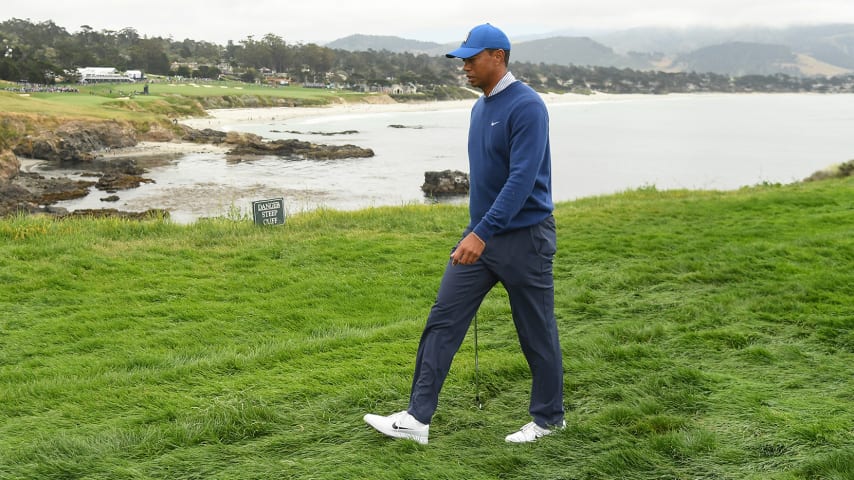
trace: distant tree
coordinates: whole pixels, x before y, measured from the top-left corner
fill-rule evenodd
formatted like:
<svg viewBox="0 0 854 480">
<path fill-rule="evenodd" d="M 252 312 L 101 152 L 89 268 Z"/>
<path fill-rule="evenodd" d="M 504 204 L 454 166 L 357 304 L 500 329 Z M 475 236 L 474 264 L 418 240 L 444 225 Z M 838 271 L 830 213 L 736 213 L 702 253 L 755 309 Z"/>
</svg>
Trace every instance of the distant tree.
<svg viewBox="0 0 854 480">
<path fill-rule="evenodd" d="M 217 79 L 221 73 L 219 68 L 206 65 L 201 65 L 198 69 L 193 72 L 193 77 L 200 78 Z"/>
<path fill-rule="evenodd" d="M 188 66 L 184 65 L 180 65 L 182 66 L 178 66 L 176 70 L 172 72 L 174 75 L 186 78 L 188 78 L 192 77 L 192 72 L 191 70 Z"/>
<path fill-rule="evenodd" d="M 201 41 L 203 42 L 196 42 L 194 54 L 195 58 L 202 60 L 206 63 L 219 64 L 222 60 L 224 52 L 223 47 L 214 43 Z"/>
<path fill-rule="evenodd" d="M 228 40 L 227 44 L 225 48 L 224 57 L 226 62 L 233 65 L 233 66 L 237 64 L 238 53 L 241 48 L 240 46 L 234 44 L 233 40 Z"/>
<path fill-rule="evenodd" d="M 270 50 L 264 43 L 254 40 L 253 36 L 248 36 L 245 40 L 241 41 L 241 48 L 235 51 L 237 61 L 242 65 L 246 67 L 250 67 L 258 69 L 272 66 L 272 59 Z"/>
<path fill-rule="evenodd" d="M 8 38 L 0 32 L 0 79 L 11 80 L 20 79 L 21 75 L 20 68 L 20 52 L 14 42 L 15 41 Z"/>
<path fill-rule="evenodd" d="M 268 67 L 277 72 L 285 72 L 292 60 L 293 56 L 291 50 L 282 38 L 272 34 L 267 34 L 262 39 L 261 44 L 268 49 L 269 53 L 270 63 Z"/>
<path fill-rule="evenodd" d="M 170 71 L 170 62 L 164 50 L 164 42 L 160 39 L 154 38 L 152 39 L 141 39 L 135 46 L 130 49 L 130 60 L 129 64 L 135 68 L 151 73 L 161 75 L 167 75 Z"/>
<path fill-rule="evenodd" d="M 459 63 L 439 56 L 371 50 L 354 52 L 332 49 L 314 44 L 288 44 L 279 35 L 267 34 L 259 41 L 250 36 L 237 44 L 229 40 L 226 46 L 188 39 L 182 41 L 142 36 L 133 28 L 127 27 L 117 31 L 106 30 L 96 31 L 89 25 L 82 25 L 73 35 L 51 21 L 37 23 L 14 18 L 0 22 L 0 78 L 13 81 L 24 80 L 41 83 L 50 82 L 56 77 L 85 66 L 111 66 L 120 70 L 133 68 L 156 74 L 168 74 L 172 61 L 194 62 L 203 65 L 218 65 L 224 61 L 238 71 L 244 71 L 243 79 L 252 82 L 258 78 L 258 69 L 269 68 L 302 80 L 320 82 L 332 80 L 379 85 L 408 82 L 429 88 L 443 97 L 454 96 L 453 89 L 439 88 L 447 86 L 460 87 L 467 85 Z M 522 63 L 513 61 L 511 68 L 516 76 L 529 82 L 539 91 L 587 91 L 657 93 L 692 91 L 740 92 L 745 91 L 838 91 L 852 92 L 854 80 L 850 75 L 827 78 L 810 78 L 776 73 L 771 75 L 735 76 L 693 72 L 671 73 L 601 67 Z M 217 67 L 200 67 L 197 72 L 181 71 L 176 73 L 213 78 L 219 76 Z M 781 51 L 779 58 L 789 61 L 791 56 Z"/>
<path fill-rule="evenodd" d="M 129 59 L 129 52 L 121 52 L 116 43 L 115 32 L 105 31 L 100 32 L 94 31 L 89 25 L 83 25 L 78 32 L 74 34 L 73 41 L 77 50 L 75 57 L 76 66 L 112 66 L 121 69 L 125 68 Z"/>
<path fill-rule="evenodd" d="M 194 43 L 191 39 L 186 39 L 180 43 L 180 49 L 179 54 L 181 58 L 185 59 L 189 59 L 193 56 L 194 52 Z"/>
<path fill-rule="evenodd" d="M 138 44 L 140 40 L 140 36 L 135 29 L 130 27 L 125 28 L 115 33 L 116 46 L 123 49 L 128 49 Z"/>
<path fill-rule="evenodd" d="M 240 79 L 244 82 L 249 83 L 254 83 L 259 77 L 258 71 L 253 68 L 248 68 L 244 73 L 240 75 Z"/>
<path fill-rule="evenodd" d="M 181 59 L 185 61 L 194 60 L 200 63 L 215 64 L 221 61 L 224 49 L 218 45 L 209 42 L 199 41 L 195 41 L 191 39 L 185 39 L 179 42 L 175 41 L 169 42 L 169 46 L 167 50 L 167 55 L 174 59 Z"/>
<path fill-rule="evenodd" d="M 335 52 L 329 48 L 321 47 L 315 44 L 309 44 L 305 45 L 301 45 L 297 48 L 295 57 L 295 64 L 308 65 L 312 72 L 319 74 L 324 74 L 332 70 L 335 60 Z"/>
</svg>

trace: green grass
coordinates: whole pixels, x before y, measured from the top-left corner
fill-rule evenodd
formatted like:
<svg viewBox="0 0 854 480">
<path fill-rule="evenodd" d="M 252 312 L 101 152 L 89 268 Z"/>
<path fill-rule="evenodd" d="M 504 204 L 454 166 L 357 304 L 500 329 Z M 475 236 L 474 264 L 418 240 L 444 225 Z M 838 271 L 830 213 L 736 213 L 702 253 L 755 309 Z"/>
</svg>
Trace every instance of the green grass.
<svg viewBox="0 0 854 480">
<path fill-rule="evenodd" d="M 296 87 L 273 87 L 235 82 L 194 83 L 190 81 L 178 83 L 157 82 L 149 84 L 149 95 L 141 95 L 145 84 L 98 84 L 87 86 L 78 86 L 80 93 L 59 93 L 41 92 L 26 94 L 0 91 L 0 150 L 14 146 L 28 135 L 37 135 L 51 130 L 68 121 L 99 121 L 109 120 L 130 123 L 138 132 L 147 132 L 155 125 L 171 129 L 174 118 L 201 117 L 207 115 L 206 110 L 218 108 L 238 108 L 318 106 L 333 103 L 364 101 L 370 95 L 352 92 Z M 12 83 L 0 81 L 0 88 L 17 87 Z"/>
<path fill-rule="evenodd" d="M 145 84 L 99 84 L 79 87 L 80 93 L 34 93 L 26 95 L 0 91 L 0 112 L 60 117 L 127 120 L 137 122 L 150 122 L 170 116 L 203 116 L 205 108 L 273 106 L 284 100 L 299 106 L 322 105 L 334 102 L 355 102 L 365 98 L 365 94 L 332 90 L 295 87 L 272 87 L 234 82 L 195 83 L 188 81 L 179 83 L 153 83 L 149 85 L 149 95 L 140 95 Z M 8 83 L 1 83 L 0 87 L 13 86 Z"/>
<path fill-rule="evenodd" d="M 27 96 L 6 92 L 0 92 L 0 111 L 4 112 L 31 115 L 47 115 L 59 117 L 117 118 L 129 119 L 133 116 L 133 112 L 119 109 L 103 109 L 104 105 L 115 100 L 104 97 L 90 96 L 83 96 L 76 94 L 38 94 Z"/>
<path fill-rule="evenodd" d="M 284 478 L 479 479 L 852 479 L 854 470 L 854 180 L 848 179 L 784 186 L 763 186 L 731 192 L 659 192 L 652 188 L 560 204 L 557 209 L 556 307 L 564 354 L 568 429 L 529 446 L 505 445 L 503 437 L 526 422 L 530 373 L 518 348 L 504 291 L 493 290 L 479 313 L 480 386 L 485 408 L 477 410 L 472 338 L 466 340 L 454 363 L 426 446 L 383 438 L 361 422 L 364 412 L 389 413 L 405 407 L 417 342 L 449 251 L 467 220 L 465 207 L 415 206 L 347 212 L 321 211 L 290 217 L 284 227 L 260 228 L 247 221 L 216 219 L 183 226 L 164 221 L 9 219 L 0 221 L 0 479 L 280 479 Z"/>
<path fill-rule="evenodd" d="M 167 83 L 149 83 L 149 87 L 151 95 L 170 94 L 201 97 L 208 96 L 237 95 L 250 95 L 317 100 L 324 102 L 340 98 L 360 98 L 365 96 L 359 93 L 326 89 L 310 88 L 305 88 L 297 86 L 277 87 L 226 81 L 198 82 L 190 79 L 181 82 Z M 103 85 L 89 87 L 98 91 L 103 91 Z M 137 91 L 142 91 L 142 84 L 134 84 Z"/>
</svg>

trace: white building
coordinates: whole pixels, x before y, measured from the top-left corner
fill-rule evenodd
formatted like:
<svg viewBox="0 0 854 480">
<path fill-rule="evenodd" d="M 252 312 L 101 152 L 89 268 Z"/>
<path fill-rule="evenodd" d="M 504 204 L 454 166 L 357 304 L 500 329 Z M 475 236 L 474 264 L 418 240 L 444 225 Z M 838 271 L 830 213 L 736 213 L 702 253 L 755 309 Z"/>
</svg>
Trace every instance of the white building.
<svg viewBox="0 0 854 480">
<path fill-rule="evenodd" d="M 80 77 L 80 83 L 109 83 L 132 82 L 135 80 L 125 75 L 121 75 L 114 67 L 86 67 L 77 69 Z"/>
</svg>

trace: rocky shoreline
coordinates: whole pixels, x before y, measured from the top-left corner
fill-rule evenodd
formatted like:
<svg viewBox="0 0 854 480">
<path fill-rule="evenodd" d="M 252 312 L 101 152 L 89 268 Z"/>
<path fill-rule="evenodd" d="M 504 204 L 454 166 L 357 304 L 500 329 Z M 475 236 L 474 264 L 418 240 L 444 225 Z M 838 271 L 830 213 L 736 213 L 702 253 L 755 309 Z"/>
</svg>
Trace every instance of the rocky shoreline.
<svg viewBox="0 0 854 480">
<path fill-rule="evenodd" d="M 61 217 L 80 214 L 80 212 L 69 212 L 65 209 L 52 206 L 58 202 L 87 196 L 93 188 L 111 195 L 123 190 L 137 187 L 143 183 L 149 183 L 154 180 L 143 177 L 144 169 L 139 168 L 133 160 L 121 159 L 100 165 L 98 169 L 103 171 L 83 171 L 80 176 L 93 178 L 93 180 L 77 180 L 69 178 L 49 178 L 34 172 L 20 171 L 11 179 L 0 183 L 0 217 L 19 213 L 34 214 L 46 214 Z M 116 216 L 137 218 L 140 212 L 123 212 L 111 209 L 114 213 L 110 216 Z M 112 197 L 107 195 L 102 201 L 110 201 Z"/>
<path fill-rule="evenodd" d="M 214 146 L 236 161 L 261 155 L 322 160 L 372 157 L 375 153 L 370 149 L 349 145 L 325 145 L 295 140 L 264 141 L 259 135 L 236 132 L 224 132 L 208 128 L 200 130 L 184 125 L 175 124 L 172 129 L 149 125 L 146 131 L 141 133 L 131 125 L 108 121 L 80 121 L 67 122 L 56 129 L 44 129 L 37 134 L 24 136 L 8 149 L 0 149 L 0 217 L 21 213 L 32 214 L 45 214 L 59 217 L 84 215 L 140 218 L 152 215 L 169 217 L 167 211 L 125 212 L 111 209 L 71 212 L 52 206 L 58 202 L 87 196 L 93 188 L 112 194 L 152 182 L 130 157 L 146 154 L 137 148 L 141 141 L 167 145 L 184 144 Z M 64 178 L 50 178 L 31 172 L 22 171 L 19 157 L 40 160 L 57 164 L 72 163 L 81 165 L 84 177 L 93 177 L 93 181 Z M 102 201 L 111 201 L 116 196 L 107 196 Z"/>
<path fill-rule="evenodd" d="M 225 145 L 229 147 L 227 154 L 234 157 L 247 156 L 270 155 L 291 158 L 303 158 L 315 160 L 325 160 L 355 158 L 365 158 L 374 156 L 374 152 L 370 149 L 360 147 L 353 145 L 332 145 L 316 144 L 293 139 L 266 141 L 258 135 L 238 132 L 224 132 L 211 129 L 196 130 L 186 126 L 187 132 L 182 139 L 196 143 L 207 143 L 217 145 Z"/>
<path fill-rule="evenodd" d="M 246 133 L 220 131 L 242 119 L 262 118 L 278 124 L 302 116 L 421 111 L 454 109 L 469 110 L 472 101 L 456 101 L 419 104 L 352 104 L 317 107 L 286 107 L 210 110 L 207 117 L 187 118 L 180 122 L 168 120 L 137 124 L 126 121 L 87 119 L 68 119 L 11 112 L 0 112 L 0 217 L 21 213 L 41 213 L 56 216 L 72 215 L 54 206 L 56 202 L 87 196 L 95 189 L 104 192 L 103 202 L 108 202 L 123 190 L 136 187 L 147 181 L 145 171 L 123 161 L 153 155 L 180 155 L 194 153 L 209 153 L 228 156 L 229 162 L 240 162 L 260 155 L 284 158 L 335 159 L 371 157 L 374 151 L 352 145 L 332 146 L 289 140 L 266 141 L 259 136 Z M 464 172 L 446 171 L 442 172 L 425 172 L 425 181 L 421 188 L 425 195 L 432 197 L 463 195 L 468 186 Z M 73 178 L 49 178 L 27 171 L 28 158 L 66 167 L 72 163 L 81 173 L 75 173 Z M 815 173 L 803 181 L 810 181 L 854 175 L 854 160 Z M 547 103 L 567 103 L 588 101 L 587 96 L 543 95 Z M 96 215 L 96 211 L 111 215 L 139 215 L 138 212 L 119 212 L 106 208 L 84 213 L 78 210 L 73 215 Z M 600 101 L 624 101 L 628 96 L 597 95 Z M 413 126 L 394 124 L 389 128 L 418 128 Z"/>
</svg>

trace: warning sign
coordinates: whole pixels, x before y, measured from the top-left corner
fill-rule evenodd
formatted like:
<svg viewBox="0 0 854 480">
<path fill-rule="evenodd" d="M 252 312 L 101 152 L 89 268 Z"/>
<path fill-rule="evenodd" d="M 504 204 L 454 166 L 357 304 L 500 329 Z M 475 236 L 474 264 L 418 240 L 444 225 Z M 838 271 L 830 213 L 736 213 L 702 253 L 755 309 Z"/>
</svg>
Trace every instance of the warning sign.
<svg viewBox="0 0 854 480">
<path fill-rule="evenodd" d="M 277 199 L 272 199 L 256 201 L 252 202 L 254 221 L 256 225 L 283 225 L 285 221 L 284 208 L 284 202 L 282 197 Z"/>
</svg>

